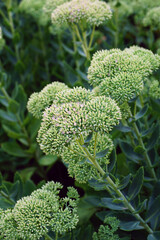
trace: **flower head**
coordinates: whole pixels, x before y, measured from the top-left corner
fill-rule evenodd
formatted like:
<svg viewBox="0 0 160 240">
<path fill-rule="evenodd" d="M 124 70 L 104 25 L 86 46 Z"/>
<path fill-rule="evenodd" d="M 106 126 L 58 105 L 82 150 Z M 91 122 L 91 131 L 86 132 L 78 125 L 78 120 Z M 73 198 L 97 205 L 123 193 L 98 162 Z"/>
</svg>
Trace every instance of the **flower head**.
<svg viewBox="0 0 160 240">
<path fill-rule="evenodd" d="M 153 26 L 158 29 L 160 29 L 160 6 L 158 7 L 156 7 L 149 10 L 143 20 L 144 27 L 145 26 Z"/>
<path fill-rule="evenodd" d="M 45 87 L 44 88 L 41 92 L 37 93 L 33 93 L 30 97 L 27 105 L 28 111 L 32 113 L 34 117 L 39 118 L 41 118 L 44 110 L 48 107 L 51 106 L 55 99 L 56 94 L 65 89 L 70 89 L 63 83 L 58 82 L 54 82 L 50 84 L 49 84 Z"/>
<path fill-rule="evenodd" d="M 63 4 L 55 9 L 52 13 L 52 23 L 61 27 L 68 24 L 84 22 L 82 23 L 90 26 L 94 25 L 98 26 L 105 23 L 108 19 L 110 19 L 112 14 L 109 5 L 102 1 L 96 0 L 73 0 L 71 1 Z"/>
<path fill-rule="evenodd" d="M 62 187 L 61 183 L 56 183 L 52 181 L 45 184 L 42 188 L 35 191 L 30 196 L 22 198 L 17 202 L 12 210 L 6 210 L 1 213 L 0 222 L 0 230 L 2 230 L 1 235 L 9 239 L 15 240 L 16 239 L 39 239 L 49 232 L 51 229 L 55 232 L 63 233 L 71 230 L 75 228 L 78 222 L 77 207 L 78 200 L 79 196 L 76 190 L 70 187 L 68 190 L 67 196 L 63 198 L 59 198 L 59 192 Z"/>
<path fill-rule="evenodd" d="M 126 50 L 122 51 L 118 49 L 107 50 L 103 50 L 95 53 L 91 62 L 91 64 L 88 70 L 88 78 L 90 83 L 96 88 L 95 92 L 98 95 L 104 95 L 110 97 L 114 99 L 121 104 L 126 101 L 130 99 L 135 95 L 139 94 L 143 88 L 143 80 L 155 70 L 160 66 L 160 58 L 158 55 L 154 55 L 151 51 L 138 47 L 134 46 Z"/>
<path fill-rule="evenodd" d="M 38 135 L 38 139 L 37 139 L 40 144 L 41 149 L 47 154 L 62 153 L 64 147 L 70 144 L 74 138 L 78 138 L 80 134 L 90 133 L 89 132 L 97 131 L 102 133 L 111 131 L 113 127 L 118 124 L 120 119 L 121 119 L 121 115 L 120 110 L 115 101 L 111 99 L 104 96 L 99 96 L 101 97 L 96 97 L 88 101 L 84 102 L 74 102 L 66 103 L 59 105 L 53 105 L 45 111 L 42 124 Z"/>
</svg>

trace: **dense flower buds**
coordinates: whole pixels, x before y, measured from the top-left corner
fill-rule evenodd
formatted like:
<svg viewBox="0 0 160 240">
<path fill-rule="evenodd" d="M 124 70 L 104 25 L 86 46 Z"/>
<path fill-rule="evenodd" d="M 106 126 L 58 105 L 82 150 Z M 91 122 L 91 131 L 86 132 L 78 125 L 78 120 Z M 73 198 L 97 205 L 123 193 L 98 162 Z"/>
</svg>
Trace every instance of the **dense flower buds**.
<svg viewBox="0 0 160 240">
<path fill-rule="evenodd" d="M 77 207 L 78 200 L 79 196 L 77 192 L 74 188 L 70 187 L 68 189 L 67 196 L 63 198 L 59 198 L 59 193 L 62 186 L 60 183 L 56 183 L 52 182 L 49 182 L 40 189 L 37 190 L 32 193 L 31 196 L 25 197 L 18 201 L 15 206 L 13 210 L 1 211 L 0 216 L 0 230 L 2 238 L 11 239 L 39 239 L 49 232 L 51 230 L 60 234 L 71 230 L 75 228 L 78 222 Z"/>
<path fill-rule="evenodd" d="M 85 134 L 90 132 L 97 131 L 103 133 L 111 131 L 113 127 L 118 124 L 120 119 L 121 119 L 121 115 L 120 110 L 115 101 L 111 99 L 104 96 L 99 96 L 101 97 L 96 97 L 89 101 L 83 102 L 74 102 L 66 103 L 59 105 L 53 105 L 44 112 L 43 123 L 42 121 L 41 127 L 39 131 L 38 137 L 38 141 L 42 150 L 47 154 L 52 154 L 59 153 L 63 152 L 64 146 L 68 146 L 71 141 L 75 138 L 79 138 L 80 134 Z"/>
<path fill-rule="evenodd" d="M 143 82 L 144 78 L 151 74 L 155 70 L 160 66 L 160 58 L 158 55 L 154 55 L 151 51 L 138 47 L 134 46 L 123 51 L 118 49 L 106 50 L 99 51 L 94 54 L 91 64 L 88 70 L 88 77 L 91 84 L 96 88 L 95 92 L 98 95 L 104 95 L 110 97 L 114 99 L 121 104 L 126 101 L 130 99 L 135 95 L 139 94 L 143 88 Z"/>
<path fill-rule="evenodd" d="M 105 23 L 108 19 L 110 19 L 112 14 L 109 5 L 102 1 L 96 0 L 73 0 L 71 1 L 63 4 L 55 9 L 52 14 L 52 23 L 61 27 L 67 24 L 69 24 L 69 25 L 73 23 L 77 24 L 78 23 L 82 23 L 83 25 L 88 24 L 86 25 L 92 26 L 93 25 L 98 26 Z"/>
<path fill-rule="evenodd" d="M 28 101 L 28 106 L 27 104 L 28 111 L 32 113 L 34 117 L 39 118 L 41 118 L 44 110 L 48 107 L 51 106 L 55 99 L 56 94 L 61 91 L 65 89 L 68 89 L 67 85 L 66 85 L 63 83 L 58 82 L 54 82 L 50 84 L 49 84 L 39 93 L 33 93 L 30 97 Z"/>
<path fill-rule="evenodd" d="M 146 26 L 152 26 L 158 29 L 160 29 L 160 7 L 157 7 L 150 9 L 147 13 L 143 20 L 143 24 Z"/>
</svg>

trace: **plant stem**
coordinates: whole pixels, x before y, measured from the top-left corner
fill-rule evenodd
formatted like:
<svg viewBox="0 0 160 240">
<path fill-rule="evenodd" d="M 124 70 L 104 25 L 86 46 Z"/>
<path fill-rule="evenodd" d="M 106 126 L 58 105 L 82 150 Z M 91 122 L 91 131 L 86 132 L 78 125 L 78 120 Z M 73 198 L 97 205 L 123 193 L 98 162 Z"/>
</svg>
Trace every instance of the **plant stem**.
<svg viewBox="0 0 160 240">
<path fill-rule="evenodd" d="M 93 26 L 92 35 L 91 33 L 90 41 L 88 47 L 90 49 L 92 45 L 94 35 L 95 31 L 95 25 Z"/>
<path fill-rule="evenodd" d="M 147 165 L 148 165 L 148 168 L 152 177 L 153 177 L 156 182 L 157 180 L 157 178 L 153 167 L 147 152 L 147 149 L 146 149 L 142 139 L 138 128 L 135 122 L 132 123 L 132 124 L 137 137 L 140 145 L 143 149 L 144 150 L 144 154 L 143 152 Z"/>
<path fill-rule="evenodd" d="M 55 240 L 58 240 L 58 232 L 56 232 Z"/>
<path fill-rule="evenodd" d="M 82 48 L 85 54 L 88 61 L 90 61 L 90 55 L 87 44 L 86 39 L 86 33 L 82 32 L 83 38 L 81 36 L 78 28 L 77 25 L 74 24 L 73 26 L 76 34 L 78 38 L 82 45 Z"/>
<path fill-rule="evenodd" d="M 45 240 L 52 240 L 52 238 L 47 234 L 45 234 Z"/>
<path fill-rule="evenodd" d="M 118 188 L 117 190 L 117 186 L 108 175 L 106 178 L 106 179 L 108 183 L 109 184 L 111 189 L 117 194 L 117 196 L 121 198 L 125 207 L 140 221 L 141 225 L 145 228 L 148 233 L 152 234 L 153 232 L 151 228 L 148 225 L 141 217 L 138 213 L 134 213 L 136 212 L 132 205 L 129 202 L 123 194 Z M 105 174 L 105 173 L 103 169 L 101 167 L 96 160 L 94 156 L 91 155 L 87 148 L 83 148 L 78 140 L 77 141 L 78 145 L 81 149 L 86 155 L 86 156 L 93 164 L 103 177 Z"/>
<path fill-rule="evenodd" d="M 142 148 L 144 151 L 143 155 L 144 155 L 148 168 L 149 171 L 151 176 L 152 176 L 155 181 L 157 181 L 157 178 L 153 167 L 150 159 L 144 144 L 143 141 L 143 140 L 140 133 L 136 123 L 134 122 L 132 122 L 132 125 L 136 135 L 138 139 L 139 144 Z M 132 119 L 133 117 L 132 112 L 129 109 L 129 114 Z"/>
</svg>

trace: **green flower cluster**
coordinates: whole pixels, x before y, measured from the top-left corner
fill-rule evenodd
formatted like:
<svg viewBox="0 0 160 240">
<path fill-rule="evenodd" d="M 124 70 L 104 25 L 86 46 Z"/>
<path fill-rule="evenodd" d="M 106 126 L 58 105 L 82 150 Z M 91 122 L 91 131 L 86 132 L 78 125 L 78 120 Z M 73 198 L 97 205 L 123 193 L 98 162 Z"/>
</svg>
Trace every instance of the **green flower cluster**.
<svg viewBox="0 0 160 240">
<path fill-rule="evenodd" d="M 3 39 L 2 28 L 0 26 L 0 52 L 2 50 L 5 44 L 5 40 Z"/>
<path fill-rule="evenodd" d="M 22 0 L 19 6 L 20 11 L 26 12 L 26 13 L 30 15 L 41 25 L 45 25 L 49 22 L 51 21 L 51 14 L 53 10 L 57 8 L 57 6 L 58 6 L 70 0 Z"/>
<path fill-rule="evenodd" d="M 160 6 L 158 7 L 156 7 L 149 10 L 143 20 L 144 27 L 145 26 L 152 26 L 156 28 L 156 29 L 160 29 Z"/>
<path fill-rule="evenodd" d="M 74 188 L 70 187 L 68 188 L 68 192 L 66 197 L 62 198 L 59 197 L 59 193 L 63 186 L 59 183 L 52 182 L 45 184 L 42 188 L 35 191 L 30 195 L 32 196 L 25 197 L 18 201 L 13 209 L 13 210 L 0 211 L 0 227 L 1 237 L 8 239 L 27 239 L 34 240 L 39 239 L 47 234 L 51 230 L 61 234 L 65 232 L 75 228 L 78 222 L 77 207 L 78 200 L 79 196 L 77 192 Z"/>
<path fill-rule="evenodd" d="M 70 89 L 63 83 L 58 82 L 54 82 L 50 84 L 49 84 L 45 87 L 44 88 L 40 93 L 33 93 L 30 97 L 27 105 L 28 111 L 32 113 L 34 117 L 39 118 L 41 118 L 44 110 L 48 107 L 51 106 L 55 99 L 56 94 L 66 89 Z"/>
<path fill-rule="evenodd" d="M 156 80 L 151 81 L 149 87 L 149 96 L 156 99 L 160 99 L 160 86 L 159 81 L 155 79 Z"/>
<path fill-rule="evenodd" d="M 103 133 L 107 133 L 112 130 L 113 126 L 117 125 L 121 119 L 121 115 L 120 110 L 115 101 L 111 99 L 104 96 L 95 97 L 90 100 L 86 101 L 81 101 L 65 103 L 56 105 L 54 104 L 49 108 L 46 109 L 38 135 L 38 141 L 42 150 L 47 154 L 61 154 L 65 146 L 68 146 L 73 139 L 79 138 L 81 134 L 84 135 L 94 131 Z M 85 92 L 88 90 L 84 89 L 83 91 Z"/>
<path fill-rule="evenodd" d="M 86 182 L 92 178 L 97 178 L 98 172 L 94 166 L 87 158 L 84 154 L 84 152 L 79 147 L 76 142 L 72 142 L 69 148 L 65 148 L 65 149 L 62 154 L 62 158 L 64 162 L 68 164 L 68 170 L 69 174 L 71 177 L 75 177 L 76 180 L 81 183 L 85 183 Z M 100 158 L 98 162 L 103 169 L 107 168 L 107 166 L 109 163 L 109 156 L 113 149 L 113 143 L 109 136 L 110 135 L 105 134 L 101 135 L 100 133 L 93 133 L 93 135 L 91 141 L 87 144 L 87 148 L 92 155 L 94 156 L 95 152 L 95 137 L 96 139 L 96 152 L 100 152 L 104 150 L 104 149 L 108 149 L 108 151 L 105 157 Z M 81 146 L 82 146 L 86 143 L 84 142 L 85 141 L 81 142 Z"/>
<path fill-rule="evenodd" d="M 134 95 L 138 95 L 142 91 L 143 87 L 143 80 L 155 70 L 160 66 L 160 58 L 158 55 L 154 55 L 151 51 L 138 47 L 134 46 L 123 51 L 118 49 L 106 50 L 99 51 L 94 54 L 91 64 L 88 70 L 88 78 L 90 83 L 95 88 L 94 92 L 98 95 L 104 95 L 111 98 L 115 99 L 117 103 L 121 104 L 131 99 Z"/>
<path fill-rule="evenodd" d="M 135 15 L 135 21 L 138 23 L 142 23 L 142 22 L 148 11 L 149 11 L 153 8 L 155 7 L 159 7 L 160 3 L 160 1 L 158 0 L 151 1 L 149 0 L 134 0 L 134 2 L 133 0 L 131 4 L 132 6 L 133 12 Z"/>
<path fill-rule="evenodd" d="M 77 24 L 83 24 L 83 26 L 87 25 L 91 26 L 96 25 L 94 26 L 98 26 L 105 23 L 108 19 L 110 19 L 112 14 L 109 5 L 102 1 L 96 0 L 73 0 L 71 1 L 63 4 L 55 9 L 52 13 L 52 23 L 57 26 L 61 27 L 73 24 L 73 23 Z"/>
<path fill-rule="evenodd" d="M 118 230 L 118 228 L 120 223 L 118 219 L 115 217 L 106 217 L 104 221 L 104 224 L 106 225 L 101 225 L 98 230 L 98 232 L 94 232 L 93 236 L 93 240 L 105 240 L 103 239 L 110 240 L 118 240 L 120 239 L 118 235 L 114 233 Z"/>
</svg>

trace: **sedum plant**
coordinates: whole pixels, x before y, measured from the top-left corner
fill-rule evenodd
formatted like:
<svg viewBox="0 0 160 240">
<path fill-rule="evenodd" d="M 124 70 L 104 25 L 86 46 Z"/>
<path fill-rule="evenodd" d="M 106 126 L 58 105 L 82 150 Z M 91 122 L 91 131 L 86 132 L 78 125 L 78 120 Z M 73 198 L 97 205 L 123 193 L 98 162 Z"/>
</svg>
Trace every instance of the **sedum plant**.
<svg viewBox="0 0 160 240">
<path fill-rule="evenodd" d="M 119 220 L 118 220 L 114 217 L 105 217 L 104 222 L 105 225 L 101 225 L 98 230 L 98 232 L 94 232 L 93 235 L 93 240 L 105 240 L 103 239 L 112 240 L 118 240 L 120 239 L 117 234 L 114 233 L 117 231 L 117 230 L 119 226 Z"/>
<path fill-rule="evenodd" d="M 55 9 L 60 5 L 70 0 L 35 0 L 34 1 L 30 0 L 22 0 L 19 6 L 19 10 L 28 14 L 32 16 L 38 23 L 39 24 L 43 26 L 47 25 L 51 20 L 51 12 Z"/>
<path fill-rule="evenodd" d="M 111 18 L 112 14 L 111 10 L 108 4 L 102 1 L 96 0 L 88 0 L 90 1 L 82 0 L 74 0 L 67 2 L 59 6 L 53 11 L 51 16 L 52 22 L 52 24 L 59 27 L 60 28 L 69 28 L 72 34 L 74 46 L 74 51 L 77 51 L 77 47 L 76 42 L 77 40 L 81 43 L 83 51 L 86 56 L 86 57 L 89 61 L 91 58 L 90 54 L 90 50 L 92 46 L 93 39 L 95 31 L 95 27 L 97 27 L 100 25 L 104 24 L 108 21 L 107 20 Z M 89 40 L 89 42 L 87 38 L 87 30 L 92 27 L 92 33 Z"/>
<path fill-rule="evenodd" d="M 147 13 L 143 20 L 144 27 L 145 26 L 152 26 L 156 28 L 156 29 L 160 29 L 160 7 L 156 7 L 151 9 L 147 12 Z"/>
<path fill-rule="evenodd" d="M 59 193 L 63 186 L 60 183 L 51 181 L 41 187 L 40 189 L 33 191 L 31 195 L 23 198 L 17 201 L 17 202 L 12 210 L 8 209 L 4 211 L 1 208 L 0 215 L 0 235 L 2 239 L 6 238 L 7 239 L 40 239 L 41 237 L 45 237 L 45 239 L 51 239 L 47 232 L 53 231 L 56 235 L 55 239 L 58 239 L 58 234 L 62 234 L 75 228 L 78 222 L 77 207 L 78 200 L 79 196 L 76 189 L 69 187 L 68 188 L 67 196 L 63 198 L 59 198 Z"/>
<path fill-rule="evenodd" d="M 37 139 L 42 150 L 46 154 L 60 155 L 68 168 L 69 175 L 73 177 L 80 183 L 85 183 L 89 182 L 93 187 L 96 182 L 100 189 L 107 190 L 111 198 L 102 198 L 100 203 L 112 209 L 121 210 L 127 210 L 137 222 L 139 224 L 136 229 L 144 229 L 149 235 L 149 237 L 154 236 L 154 230 L 149 223 L 150 221 L 141 216 L 141 211 L 147 211 L 147 217 L 150 219 L 149 215 L 150 209 L 146 210 L 146 206 L 143 202 L 139 207 L 136 202 L 146 176 L 150 175 L 151 181 L 157 182 L 157 174 L 152 163 L 148 150 L 143 141 L 143 138 L 136 123 L 137 119 L 141 118 L 146 113 L 147 109 L 143 100 L 143 89 L 148 77 L 160 67 L 160 57 L 148 50 L 137 46 L 134 46 L 123 50 L 116 49 L 100 51 L 94 54 L 91 64 L 88 70 L 88 78 L 90 83 L 93 87 L 92 91 L 79 87 L 71 89 L 67 87 L 57 92 L 51 91 L 51 95 L 46 92 L 45 97 L 51 101 L 46 100 L 46 106 L 38 99 L 39 104 L 38 108 L 34 108 L 34 102 L 31 97 L 28 103 L 28 109 L 38 117 L 43 115 L 42 120 Z M 126 154 L 130 151 L 132 156 L 142 159 L 142 163 L 148 166 L 146 170 L 141 166 L 130 182 L 128 175 L 121 181 L 118 176 L 116 178 L 111 172 L 116 161 L 114 145 L 111 133 L 115 131 L 114 127 L 128 133 L 126 137 L 130 139 L 131 146 L 121 140 L 119 144 L 121 148 Z M 101 239 L 100 237 L 108 233 L 111 239 L 119 239 L 111 229 L 109 233 L 108 227 L 100 227 L 98 234 L 94 234 L 94 239 Z M 139 96 L 140 105 L 144 106 L 141 111 L 136 114 L 137 106 L 136 100 Z M 49 89 L 52 85 L 48 85 L 45 89 Z M 39 94 L 46 91 L 42 90 Z M 117 207 L 116 203 L 121 205 Z M 141 210 L 137 210 L 140 206 Z M 38 112 L 41 108 L 41 113 Z M 137 150 L 134 151 L 132 147 Z"/>
</svg>

